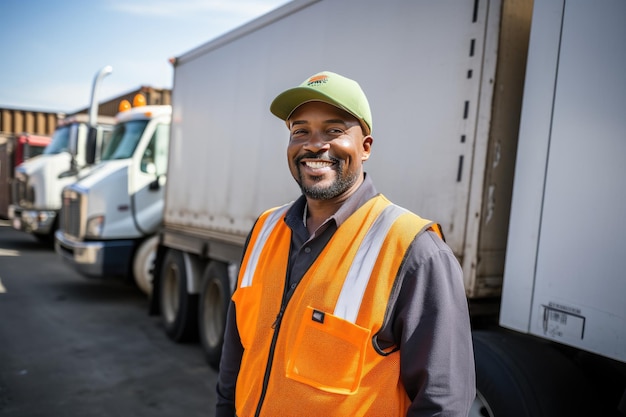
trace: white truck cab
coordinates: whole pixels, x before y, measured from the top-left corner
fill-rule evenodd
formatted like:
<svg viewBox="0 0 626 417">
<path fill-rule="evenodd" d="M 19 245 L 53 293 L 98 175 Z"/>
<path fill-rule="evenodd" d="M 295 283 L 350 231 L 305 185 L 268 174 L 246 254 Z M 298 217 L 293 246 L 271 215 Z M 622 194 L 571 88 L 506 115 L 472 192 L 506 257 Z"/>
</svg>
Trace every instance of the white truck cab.
<svg viewBox="0 0 626 417">
<path fill-rule="evenodd" d="M 84 275 L 98 277 L 133 275 L 140 289 L 149 294 L 151 287 L 151 266 L 156 246 L 155 234 L 162 220 L 163 195 L 168 152 L 171 105 L 135 107 L 118 113 L 111 140 L 103 150 L 101 160 L 88 175 L 65 187 L 62 193 L 62 203 L 60 227 L 55 236 L 55 247 L 58 254 L 67 262 Z"/>
<path fill-rule="evenodd" d="M 12 189 L 13 195 L 13 204 L 9 206 L 8 216 L 15 229 L 31 233 L 38 239 L 44 242 L 52 242 L 58 225 L 57 217 L 61 207 L 61 190 L 67 185 L 88 173 L 90 166 L 86 161 L 88 128 L 88 115 L 79 114 L 65 119 L 58 124 L 51 141 L 42 154 L 26 161 L 16 167 Z M 97 120 L 96 129 L 95 158 L 99 159 L 101 149 L 106 145 L 111 135 L 114 122 L 112 117 L 100 116 Z"/>
</svg>

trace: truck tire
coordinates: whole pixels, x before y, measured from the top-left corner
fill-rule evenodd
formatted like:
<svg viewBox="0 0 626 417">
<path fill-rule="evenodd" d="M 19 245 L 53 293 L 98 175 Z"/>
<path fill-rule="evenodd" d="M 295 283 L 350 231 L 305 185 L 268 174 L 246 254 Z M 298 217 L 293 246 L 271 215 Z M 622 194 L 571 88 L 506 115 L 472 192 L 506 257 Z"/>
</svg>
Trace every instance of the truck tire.
<svg viewBox="0 0 626 417">
<path fill-rule="evenodd" d="M 221 356 L 226 318 L 231 295 L 230 290 L 228 272 L 226 264 L 212 260 L 207 266 L 203 274 L 202 283 L 200 294 L 198 322 L 199 324 L 199 335 L 200 339 L 206 359 L 209 365 L 216 370 L 218 369 Z"/>
<path fill-rule="evenodd" d="M 49 232 L 44 234 L 40 233 L 33 233 L 33 235 L 37 240 L 41 244 L 49 248 L 54 249 L 55 241 L 55 232 L 58 230 L 59 220 L 58 216 L 57 216 Z"/>
<path fill-rule="evenodd" d="M 132 273 L 134 281 L 140 290 L 149 296 L 152 291 L 152 285 L 154 264 L 158 242 L 158 236 L 152 236 L 141 242 L 134 254 L 132 264 Z"/>
<path fill-rule="evenodd" d="M 547 343 L 524 336 L 506 332 L 475 331 L 473 335 L 476 371 L 477 395 L 469 417 L 542 417 L 565 416 L 572 417 L 593 415 L 589 410 L 589 399 L 593 397 L 592 392 L 580 369 L 563 354 Z"/>
<path fill-rule="evenodd" d="M 177 342 L 187 342 L 197 340 L 197 314 L 198 299 L 197 295 L 189 294 L 187 290 L 187 271 L 185 266 L 184 257 L 180 251 L 174 250 L 168 250 L 163 263 L 160 286 L 159 297 L 160 309 L 166 334 L 173 340 Z"/>
<path fill-rule="evenodd" d="M 51 233 L 47 234 L 33 233 L 33 235 L 39 243 L 48 248 L 54 248 L 55 239 L 54 236 L 54 231 Z"/>
</svg>

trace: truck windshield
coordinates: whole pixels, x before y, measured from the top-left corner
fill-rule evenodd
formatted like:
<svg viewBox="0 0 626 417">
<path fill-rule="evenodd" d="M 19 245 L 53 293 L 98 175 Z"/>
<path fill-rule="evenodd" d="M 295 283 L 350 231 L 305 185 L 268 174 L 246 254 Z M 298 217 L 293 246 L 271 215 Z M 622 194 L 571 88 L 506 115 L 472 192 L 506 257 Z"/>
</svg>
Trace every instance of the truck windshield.
<svg viewBox="0 0 626 417">
<path fill-rule="evenodd" d="M 25 149 L 25 159 L 32 158 L 41 154 L 45 151 L 45 147 L 36 145 L 26 144 Z"/>
<path fill-rule="evenodd" d="M 116 125 L 111 138 L 109 142 L 103 151 L 101 160 L 126 159 L 131 157 L 138 143 L 149 120 L 135 120 Z"/>
<path fill-rule="evenodd" d="M 43 152 L 43 154 L 58 154 L 64 152 L 69 152 L 70 130 L 71 125 L 66 125 L 58 128 L 54 131 L 52 139 Z"/>
</svg>

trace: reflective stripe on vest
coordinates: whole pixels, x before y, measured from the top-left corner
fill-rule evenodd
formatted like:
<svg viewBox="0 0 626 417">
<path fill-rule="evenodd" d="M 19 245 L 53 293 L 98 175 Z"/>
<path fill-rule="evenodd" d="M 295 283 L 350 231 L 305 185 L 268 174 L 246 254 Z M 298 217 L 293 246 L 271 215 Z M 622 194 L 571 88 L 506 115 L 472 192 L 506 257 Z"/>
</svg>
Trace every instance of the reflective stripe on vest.
<svg viewBox="0 0 626 417">
<path fill-rule="evenodd" d="M 394 204 L 385 207 L 367 232 L 358 250 L 345 280 L 334 310 L 335 315 L 350 322 L 355 323 L 372 271 L 379 255 L 380 250 L 390 228 L 400 215 L 407 212 L 407 210 Z M 252 249 L 248 263 L 243 275 L 240 287 L 247 287 L 251 285 L 256 267 L 265 242 L 283 215 L 292 205 L 288 204 L 277 209 L 269 214 Z"/>
<path fill-rule="evenodd" d="M 291 206 L 291 204 L 287 204 L 276 209 L 268 215 L 268 217 L 264 223 L 258 237 L 255 242 L 250 254 L 249 260 L 246 269 L 242 278 L 240 287 L 247 287 L 251 285 L 256 267 L 265 242 L 283 215 Z"/>
<path fill-rule="evenodd" d="M 333 314 L 350 322 L 355 323 L 372 271 L 379 255 L 380 250 L 391 226 L 400 215 L 408 211 L 396 205 L 392 204 L 383 209 L 364 237 L 352 263 L 343 285 Z"/>
</svg>

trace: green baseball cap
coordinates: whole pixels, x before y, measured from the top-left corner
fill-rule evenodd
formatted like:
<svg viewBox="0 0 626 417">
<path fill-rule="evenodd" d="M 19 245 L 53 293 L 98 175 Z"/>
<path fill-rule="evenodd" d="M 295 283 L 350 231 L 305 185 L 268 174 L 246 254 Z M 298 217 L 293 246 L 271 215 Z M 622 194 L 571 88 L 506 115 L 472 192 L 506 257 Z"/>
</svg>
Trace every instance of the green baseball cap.
<svg viewBox="0 0 626 417">
<path fill-rule="evenodd" d="M 271 104 L 270 109 L 272 113 L 281 119 L 287 121 L 295 109 L 306 102 L 315 101 L 320 101 L 330 104 L 346 111 L 356 117 L 360 122 L 366 133 L 370 135 L 372 128 L 372 119 L 369 104 L 366 96 L 357 82 L 332 72 L 324 71 L 310 77 L 297 87 L 289 89 L 278 95 Z"/>
</svg>

